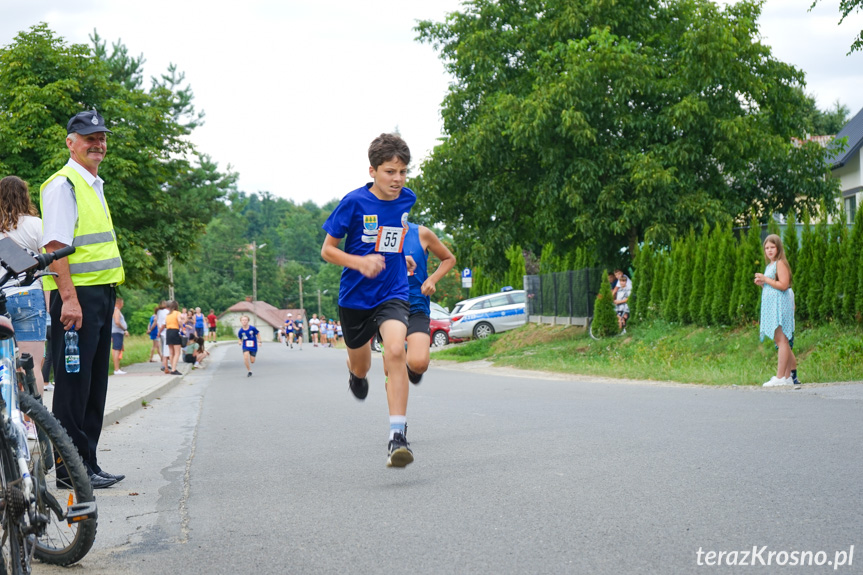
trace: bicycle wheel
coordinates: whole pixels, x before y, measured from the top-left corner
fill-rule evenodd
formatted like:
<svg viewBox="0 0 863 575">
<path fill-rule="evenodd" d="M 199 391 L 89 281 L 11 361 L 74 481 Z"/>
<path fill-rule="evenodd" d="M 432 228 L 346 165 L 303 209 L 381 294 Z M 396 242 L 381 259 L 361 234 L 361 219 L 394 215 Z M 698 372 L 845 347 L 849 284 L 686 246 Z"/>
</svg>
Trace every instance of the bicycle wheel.
<svg viewBox="0 0 863 575">
<path fill-rule="evenodd" d="M 18 575 L 30 573 L 29 565 L 26 558 L 24 537 L 22 531 L 22 519 L 27 507 L 24 495 L 19 487 L 21 479 L 11 443 L 9 442 L 7 430 L 0 434 L 0 487 L 2 487 L 2 512 L 0 516 L 0 528 L 2 528 L 2 552 L 0 552 L 0 573 L 10 575 Z"/>
<path fill-rule="evenodd" d="M 95 539 L 97 525 L 93 492 L 86 469 L 70 438 L 57 420 L 37 399 L 22 393 L 19 399 L 21 410 L 35 423 L 38 439 L 29 441 L 31 455 L 30 470 L 34 483 L 37 512 L 45 516 L 48 520 L 44 530 L 37 538 L 34 556 L 44 563 L 66 566 L 75 563 L 84 557 L 91 548 Z M 68 481 L 72 489 L 57 488 L 57 471 L 58 467 L 68 472 Z M 80 519 L 80 514 L 71 511 L 84 507 L 93 508 L 87 519 L 68 522 L 67 517 L 74 515 Z"/>
<path fill-rule="evenodd" d="M 590 337 L 595 340 L 599 340 L 600 338 L 595 335 L 594 336 L 593 327 L 593 317 L 589 317 L 591 318 L 588 318 L 588 329 Z"/>
</svg>

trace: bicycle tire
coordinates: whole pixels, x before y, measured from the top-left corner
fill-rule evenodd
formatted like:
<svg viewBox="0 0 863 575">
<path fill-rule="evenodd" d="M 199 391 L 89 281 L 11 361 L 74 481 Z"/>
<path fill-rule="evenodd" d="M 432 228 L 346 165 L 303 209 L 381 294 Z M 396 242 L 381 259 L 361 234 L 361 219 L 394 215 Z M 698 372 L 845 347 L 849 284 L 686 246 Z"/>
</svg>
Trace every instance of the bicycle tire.
<svg viewBox="0 0 863 575">
<path fill-rule="evenodd" d="M 600 338 L 593 334 L 593 317 L 589 317 L 591 318 L 588 318 L 588 331 L 591 338 L 598 341 Z"/>
<path fill-rule="evenodd" d="M 71 491 L 74 503 L 90 502 L 95 500 L 87 471 L 74 445 L 62 426 L 40 401 L 26 394 L 21 394 L 19 398 L 21 409 L 36 425 L 38 440 L 29 440 L 31 454 L 30 471 L 35 483 L 37 511 L 49 518 L 45 531 L 37 537 L 34 556 L 43 563 L 66 566 L 79 562 L 91 549 L 96 536 L 97 522 L 95 518 L 69 525 L 65 518 L 65 511 Z M 60 489 L 56 487 L 57 460 L 67 469 L 72 490 Z"/>
<path fill-rule="evenodd" d="M 0 488 L 2 488 L 3 510 L 0 516 L 0 529 L 2 529 L 2 549 L 0 553 L 0 573 L 7 575 L 20 575 L 31 572 L 27 563 L 23 534 L 21 530 L 23 514 L 26 510 L 26 502 L 23 494 L 18 486 L 21 479 L 17 462 L 10 440 L 7 426 L 0 435 Z"/>
</svg>

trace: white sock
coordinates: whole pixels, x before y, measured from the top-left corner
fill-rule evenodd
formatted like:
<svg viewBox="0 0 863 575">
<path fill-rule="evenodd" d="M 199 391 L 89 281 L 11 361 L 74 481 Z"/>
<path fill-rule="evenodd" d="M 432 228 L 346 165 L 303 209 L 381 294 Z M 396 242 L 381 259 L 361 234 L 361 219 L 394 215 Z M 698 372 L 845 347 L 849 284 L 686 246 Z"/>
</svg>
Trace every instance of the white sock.
<svg viewBox="0 0 863 575">
<path fill-rule="evenodd" d="M 390 432 L 389 439 L 392 440 L 396 432 L 400 432 L 404 436 L 406 427 L 406 415 L 391 415 L 389 419 L 390 419 Z"/>
</svg>

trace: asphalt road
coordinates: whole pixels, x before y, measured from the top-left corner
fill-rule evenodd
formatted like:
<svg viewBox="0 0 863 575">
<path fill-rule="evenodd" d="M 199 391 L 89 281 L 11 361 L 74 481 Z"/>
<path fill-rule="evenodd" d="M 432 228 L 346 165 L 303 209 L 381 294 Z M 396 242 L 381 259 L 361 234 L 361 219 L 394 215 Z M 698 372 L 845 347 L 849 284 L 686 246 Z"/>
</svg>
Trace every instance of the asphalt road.
<svg viewBox="0 0 863 575">
<path fill-rule="evenodd" d="M 97 492 L 101 519 L 95 547 L 75 571 L 98 574 L 311 573 L 734 573 L 863 573 L 863 507 L 861 503 L 863 416 L 863 384 L 789 389 L 729 388 L 576 380 L 484 369 L 433 367 L 420 385 L 411 389 L 407 433 L 417 460 L 406 469 L 386 469 L 387 413 L 379 355 L 374 361 L 369 399 L 361 404 L 348 391 L 344 351 L 306 346 L 302 352 L 267 343 L 260 353 L 253 378 L 246 378 L 237 347 L 219 346 L 208 370 L 191 372 L 178 388 L 103 433 L 100 462 L 107 470 L 129 475 L 119 486 Z M 70 573 L 57 568 L 37 566 L 34 573 Z"/>
</svg>

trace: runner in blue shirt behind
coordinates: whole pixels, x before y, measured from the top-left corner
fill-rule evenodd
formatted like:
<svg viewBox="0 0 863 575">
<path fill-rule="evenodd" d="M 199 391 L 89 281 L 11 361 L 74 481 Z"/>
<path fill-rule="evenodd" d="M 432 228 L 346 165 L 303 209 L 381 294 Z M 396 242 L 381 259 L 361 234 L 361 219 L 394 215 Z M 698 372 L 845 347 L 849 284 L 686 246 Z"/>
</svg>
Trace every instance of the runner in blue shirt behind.
<svg viewBox="0 0 863 575">
<path fill-rule="evenodd" d="M 410 161 L 410 151 L 406 143 L 396 134 L 381 134 L 369 147 L 369 174 L 374 181 L 347 194 L 322 226 L 327 233 L 320 255 L 326 261 L 343 267 L 339 293 L 339 315 L 348 352 L 349 387 L 357 399 L 363 400 L 367 397 L 369 386 L 366 376 L 371 366 L 371 348 L 369 343 L 376 332 L 380 333 L 385 354 L 384 361 L 390 378 L 386 387 L 390 418 L 390 437 L 388 445 L 387 467 L 406 467 L 414 458 L 406 438 L 406 413 L 409 390 L 404 343 L 409 319 L 407 263 L 402 249 L 410 210 L 416 201 L 416 195 L 404 186 Z M 345 237 L 344 251 L 338 246 Z"/>
<path fill-rule="evenodd" d="M 240 318 L 242 327 L 238 332 L 239 344 L 243 352 L 245 366 L 248 372 L 247 377 L 252 377 L 251 364 L 254 364 L 258 349 L 258 345 L 260 338 L 260 332 L 255 326 L 251 326 L 249 317 L 244 315 Z"/>
<path fill-rule="evenodd" d="M 436 292 L 436 284 L 455 266 L 456 258 L 431 229 L 410 223 L 404 243 L 405 256 L 413 259 L 416 265 L 414 272 L 408 276 L 410 313 L 407 335 L 407 372 L 409 380 L 415 384 L 419 384 L 423 374 L 427 371 L 430 359 L 430 296 Z M 429 250 L 441 261 L 433 274 L 428 275 L 428 254 Z"/>
<path fill-rule="evenodd" d="M 294 334 L 295 328 L 295 324 L 291 313 L 287 313 L 286 319 L 284 325 L 285 339 L 286 345 L 293 349 Z"/>
</svg>

